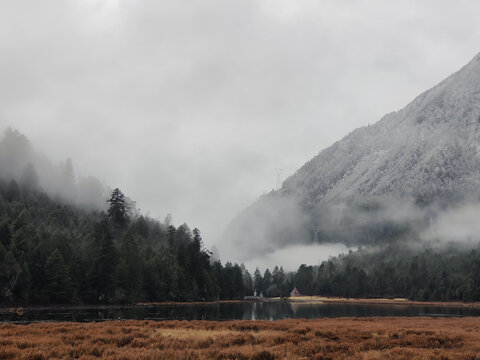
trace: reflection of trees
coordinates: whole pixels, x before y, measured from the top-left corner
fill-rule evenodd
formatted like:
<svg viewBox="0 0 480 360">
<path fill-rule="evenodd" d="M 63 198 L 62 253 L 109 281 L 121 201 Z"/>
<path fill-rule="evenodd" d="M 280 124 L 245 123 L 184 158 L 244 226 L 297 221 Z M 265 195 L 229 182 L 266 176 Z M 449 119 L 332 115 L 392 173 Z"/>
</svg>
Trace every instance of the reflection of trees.
<svg viewBox="0 0 480 360">
<path fill-rule="evenodd" d="M 480 310 L 473 308 L 456 308 L 425 306 L 360 305 L 352 304 L 310 304 L 294 302 L 257 302 L 247 303 L 172 305 L 166 305 L 142 307 L 116 307 L 107 306 L 99 308 L 74 308 L 50 309 L 35 311 L 29 311 L 21 316 L 14 312 L 0 315 L 0 321 L 43 321 L 47 320 L 54 321 L 90 321 L 115 319 L 160 320 L 223 320 L 244 319 L 273 320 L 289 318 L 355 317 L 382 316 L 480 316 Z"/>
<path fill-rule="evenodd" d="M 248 319 L 257 320 L 275 320 L 287 318 L 291 318 L 293 316 L 293 312 L 291 308 L 289 303 L 283 302 L 256 302 L 252 303 L 249 303 L 251 309 L 251 313 Z"/>
</svg>

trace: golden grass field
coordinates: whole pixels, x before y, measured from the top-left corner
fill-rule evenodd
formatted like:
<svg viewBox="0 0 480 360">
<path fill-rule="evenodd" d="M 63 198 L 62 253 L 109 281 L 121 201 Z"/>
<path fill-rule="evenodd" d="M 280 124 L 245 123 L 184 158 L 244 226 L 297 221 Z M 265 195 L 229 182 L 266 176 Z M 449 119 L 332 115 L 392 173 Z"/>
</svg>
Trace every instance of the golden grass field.
<svg viewBox="0 0 480 360">
<path fill-rule="evenodd" d="M 315 303 L 320 303 L 325 304 L 329 303 L 336 304 L 350 304 L 373 305 L 407 305 L 430 306 L 464 308 L 480 308 L 480 302 L 462 302 L 458 301 L 454 302 L 442 301 L 413 301 L 406 298 L 395 298 L 391 299 L 383 298 L 349 298 L 333 297 L 311 296 L 301 296 L 297 297 L 289 297 L 287 301 L 290 302 Z"/>
<path fill-rule="evenodd" d="M 27 325 L 0 324 L 0 359 L 28 359 L 32 360 L 53 359 L 244 359 L 268 360 L 273 359 L 443 359 L 467 360 L 480 359 L 480 318 L 418 318 L 348 318 L 305 320 L 255 321 L 228 321 L 222 322 L 200 321 L 117 321 L 97 323 L 35 323 Z"/>
</svg>

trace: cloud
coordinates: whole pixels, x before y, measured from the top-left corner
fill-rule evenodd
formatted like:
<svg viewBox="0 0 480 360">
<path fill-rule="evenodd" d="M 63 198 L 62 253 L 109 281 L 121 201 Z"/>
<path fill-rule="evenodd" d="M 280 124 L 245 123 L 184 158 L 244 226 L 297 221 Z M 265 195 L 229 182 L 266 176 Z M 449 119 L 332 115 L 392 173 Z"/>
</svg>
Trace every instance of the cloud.
<svg viewBox="0 0 480 360">
<path fill-rule="evenodd" d="M 90 210 L 105 210 L 109 191 L 108 187 L 92 176 L 87 177 L 75 174 L 71 158 L 54 165 L 47 157 L 36 151 L 27 138 L 16 130 L 7 127 L 4 134 L 0 136 L 0 181 L 9 181 L 13 180 L 24 187 L 46 192 L 52 199 L 56 199 L 69 204 L 74 204 Z"/>
<path fill-rule="evenodd" d="M 314 265 L 319 265 L 323 261 L 327 260 L 331 257 L 348 252 L 349 248 L 342 244 L 317 244 L 313 245 L 297 245 L 289 246 L 276 250 L 271 253 L 262 256 L 254 257 L 243 263 L 252 274 L 258 266 L 262 273 L 268 268 L 271 270 L 276 266 L 282 266 L 287 271 L 296 271 L 301 264 Z"/>
<path fill-rule="evenodd" d="M 276 184 L 275 168 L 282 168 L 289 175 L 316 153 L 356 127 L 375 122 L 385 113 L 400 108 L 417 95 L 463 65 L 478 51 L 480 4 L 464 0 L 458 2 L 425 0 L 388 3 L 380 0 L 276 1 L 139 1 L 127 0 L 49 1 L 19 0 L 0 4 L 0 128 L 9 125 L 25 133 L 32 143 L 56 163 L 71 157 L 78 173 L 95 175 L 111 186 L 118 186 L 144 210 L 161 218 L 170 212 L 179 223 L 187 222 L 202 229 L 207 243 L 222 242 L 219 237 L 229 220 L 262 193 L 270 191 Z"/>
<path fill-rule="evenodd" d="M 422 239 L 429 244 L 445 245 L 454 243 L 458 246 L 464 246 L 471 247 L 480 245 L 480 225 L 478 218 L 480 211 L 480 204 L 476 203 L 463 203 L 442 213 L 435 219 L 431 219 L 430 227 L 422 233 Z"/>
</svg>

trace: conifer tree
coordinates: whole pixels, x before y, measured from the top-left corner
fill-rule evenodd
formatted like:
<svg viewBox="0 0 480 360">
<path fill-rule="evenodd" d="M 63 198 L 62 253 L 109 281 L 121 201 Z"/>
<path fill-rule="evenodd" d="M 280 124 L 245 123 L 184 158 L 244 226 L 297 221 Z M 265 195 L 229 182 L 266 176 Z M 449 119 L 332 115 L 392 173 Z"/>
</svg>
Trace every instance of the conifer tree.
<svg viewBox="0 0 480 360">
<path fill-rule="evenodd" d="M 48 258 L 45 266 L 46 288 L 46 297 L 50 303 L 65 304 L 72 302 L 72 292 L 73 288 L 72 281 L 68 273 L 68 269 L 66 265 L 63 257 L 58 249 L 55 249 Z"/>
<path fill-rule="evenodd" d="M 242 299 L 244 295 L 243 278 L 241 269 L 239 265 L 235 264 L 233 267 L 232 272 L 232 281 L 233 285 L 232 296 L 231 298 L 238 299 Z"/>
<path fill-rule="evenodd" d="M 112 191 L 110 199 L 106 201 L 110 203 L 109 209 L 108 207 L 107 213 L 111 221 L 115 224 L 123 228 L 129 221 L 128 212 L 129 211 L 125 196 L 118 187 Z"/>
<path fill-rule="evenodd" d="M 111 235 L 106 221 L 103 221 L 95 226 L 94 245 L 94 253 L 93 255 L 94 261 L 92 269 L 92 285 L 96 293 L 97 301 L 104 303 L 109 302 L 111 299 L 114 287 L 114 283 L 115 253 L 112 236 Z"/>
<path fill-rule="evenodd" d="M 243 279 L 244 295 L 247 296 L 251 296 L 253 293 L 253 280 L 249 272 L 245 269 L 243 273 Z"/>
<path fill-rule="evenodd" d="M 263 292 L 263 280 L 262 276 L 258 267 L 257 267 L 254 273 L 254 277 L 253 282 L 254 280 L 254 290 L 257 294 L 258 295 Z"/>
<path fill-rule="evenodd" d="M 135 238 L 129 230 L 123 238 L 120 246 L 118 270 L 117 274 L 118 280 L 118 286 L 122 289 L 124 294 L 123 299 L 130 303 L 133 303 L 139 300 L 140 296 L 141 274 L 141 267 L 139 253 L 137 243 Z"/>
<path fill-rule="evenodd" d="M 263 290 L 264 296 L 270 296 L 270 295 L 269 291 L 272 284 L 272 276 L 268 268 L 267 268 L 264 273 L 263 280 Z"/>
</svg>

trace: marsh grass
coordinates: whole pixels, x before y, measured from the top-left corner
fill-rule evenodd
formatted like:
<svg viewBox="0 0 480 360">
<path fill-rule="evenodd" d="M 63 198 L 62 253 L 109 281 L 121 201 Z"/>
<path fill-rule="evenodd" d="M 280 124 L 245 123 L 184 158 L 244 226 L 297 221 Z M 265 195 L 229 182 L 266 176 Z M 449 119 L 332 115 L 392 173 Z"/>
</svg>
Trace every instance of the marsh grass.
<svg viewBox="0 0 480 360">
<path fill-rule="evenodd" d="M 200 321 L 118 321 L 99 323 L 37 323 L 25 325 L 0 324 L 0 359 L 19 359 L 32 360 L 55 359 L 218 359 L 255 359 L 260 360 L 283 359 L 362 359 L 366 360 L 381 359 L 452 359 L 469 360 L 480 359 L 480 324 L 479 318 L 448 319 L 442 318 L 367 318 L 359 319 L 346 318 L 340 319 L 262 321 L 230 321 L 222 322 Z"/>
</svg>

